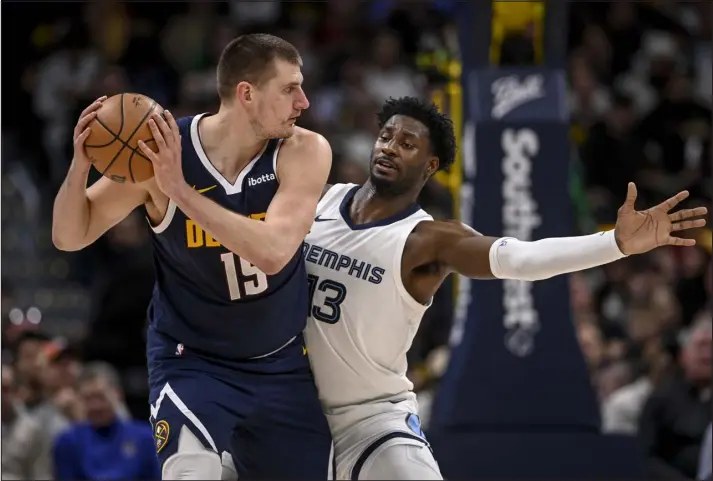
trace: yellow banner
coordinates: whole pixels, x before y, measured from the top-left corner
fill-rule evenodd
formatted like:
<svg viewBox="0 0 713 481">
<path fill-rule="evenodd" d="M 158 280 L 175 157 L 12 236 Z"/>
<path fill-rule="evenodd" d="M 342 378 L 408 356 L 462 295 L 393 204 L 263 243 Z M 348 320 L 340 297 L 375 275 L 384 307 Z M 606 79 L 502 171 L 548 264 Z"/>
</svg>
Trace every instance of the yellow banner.
<svg viewBox="0 0 713 481">
<path fill-rule="evenodd" d="M 491 28 L 491 42 L 490 59 L 492 64 L 499 65 L 502 43 L 507 34 L 513 32 L 529 32 L 534 44 L 536 64 L 541 64 L 544 57 L 545 5 L 544 1 L 494 1 L 493 6 L 493 12 Z"/>
</svg>

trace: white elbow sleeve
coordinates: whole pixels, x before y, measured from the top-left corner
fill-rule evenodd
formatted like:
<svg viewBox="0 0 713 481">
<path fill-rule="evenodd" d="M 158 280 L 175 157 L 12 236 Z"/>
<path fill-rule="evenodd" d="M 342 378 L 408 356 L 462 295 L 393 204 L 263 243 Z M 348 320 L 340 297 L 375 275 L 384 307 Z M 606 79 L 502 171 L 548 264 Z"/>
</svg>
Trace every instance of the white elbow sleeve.
<svg viewBox="0 0 713 481">
<path fill-rule="evenodd" d="M 513 238 L 507 237 L 499 239 L 492 245 L 489 252 L 491 272 L 496 278 L 532 281 L 545 279 L 558 275 L 587 269 L 609 263 L 626 256 L 618 249 L 613 230 L 585 236 L 550 238 L 532 242 L 523 241 Z"/>
</svg>

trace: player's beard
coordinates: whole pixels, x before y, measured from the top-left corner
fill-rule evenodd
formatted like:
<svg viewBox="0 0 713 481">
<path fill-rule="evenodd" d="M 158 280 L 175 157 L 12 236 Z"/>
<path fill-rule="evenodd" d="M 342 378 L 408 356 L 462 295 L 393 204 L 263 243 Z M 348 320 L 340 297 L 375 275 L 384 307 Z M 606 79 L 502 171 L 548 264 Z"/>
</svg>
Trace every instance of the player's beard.
<svg viewBox="0 0 713 481">
<path fill-rule="evenodd" d="M 279 128 L 268 128 L 261 123 L 256 117 L 250 120 L 251 127 L 253 131 L 258 138 L 266 140 L 288 138 L 292 136 L 294 132 L 294 129 L 288 126 L 284 126 Z"/>
<path fill-rule="evenodd" d="M 370 182 L 374 187 L 378 194 L 384 197 L 398 197 L 410 191 L 415 181 L 408 176 L 399 177 L 393 181 L 379 176 L 371 175 L 369 179 Z"/>
</svg>

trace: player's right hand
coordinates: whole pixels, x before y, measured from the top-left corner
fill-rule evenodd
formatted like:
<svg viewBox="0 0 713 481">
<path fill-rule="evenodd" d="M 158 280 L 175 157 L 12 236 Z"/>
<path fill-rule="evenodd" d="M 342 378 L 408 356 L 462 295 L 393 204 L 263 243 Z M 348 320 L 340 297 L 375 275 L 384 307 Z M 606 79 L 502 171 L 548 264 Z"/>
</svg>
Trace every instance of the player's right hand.
<svg viewBox="0 0 713 481">
<path fill-rule="evenodd" d="M 74 151 L 72 164 L 85 167 L 90 164 L 90 160 L 88 156 L 84 145 L 86 140 L 91 133 L 90 123 L 97 115 L 96 111 L 98 110 L 104 100 L 106 100 L 107 96 L 102 96 L 89 105 L 81 114 L 79 119 L 74 129 L 73 138 Z"/>
</svg>

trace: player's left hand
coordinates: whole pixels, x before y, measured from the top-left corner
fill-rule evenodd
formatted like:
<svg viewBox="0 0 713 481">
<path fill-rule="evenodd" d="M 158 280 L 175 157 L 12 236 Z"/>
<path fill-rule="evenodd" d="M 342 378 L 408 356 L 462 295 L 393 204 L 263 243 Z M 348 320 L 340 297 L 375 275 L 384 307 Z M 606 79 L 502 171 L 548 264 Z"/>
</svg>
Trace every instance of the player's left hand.
<svg viewBox="0 0 713 481">
<path fill-rule="evenodd" d="M 160 190 L 170 198 L 182 187 L 186 185 L 182 171 L 181 156 L 181 138 L 178 126 L 173 116 L 168 110 L 164 110 L 165 120 L 160 114 L 153 114 L 148 123 L 157 146 L 158 152 L 151 150 L 143 141 L 139 141 L 139 146 L 142 152 L 152 161 L 155 179 Z"/>
<path fill-rule="evenodd" d="M 696 244 L 695 239 L 687 239 L 671 236 L 672 232 L 702 227 L 707 223 L 704 219 L 692 219 L 706 214 L 708 210 L 704 207 L 680 210 L 673 213 L 669 212 L 690 195 L 688 191 L 683 191 L 654 207 L 643 211 L 635 211 L 635 205 L 637 190 L 635 184 L 631 181 L 628 185 L 627 198 L 618 211 L 618 216 L 615 231 L 615 239 L 622 253 L 628 255 L 644 253 L 662 245 L 691 246 Z"/>
</svg>

